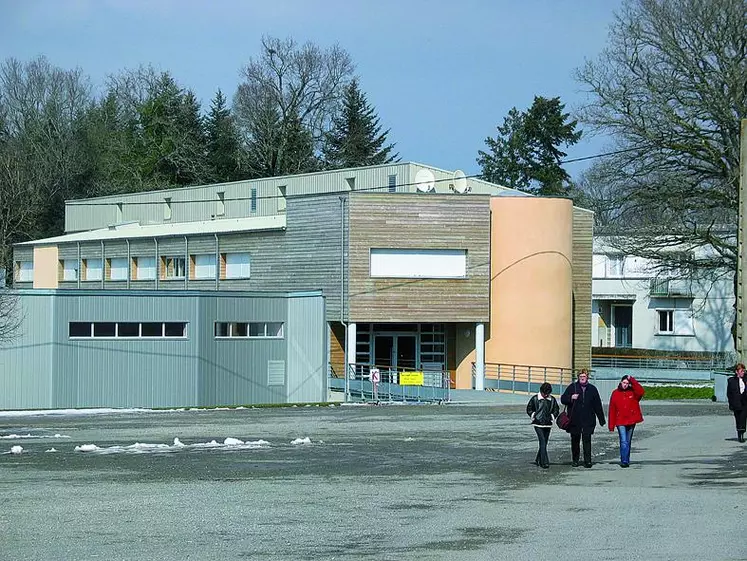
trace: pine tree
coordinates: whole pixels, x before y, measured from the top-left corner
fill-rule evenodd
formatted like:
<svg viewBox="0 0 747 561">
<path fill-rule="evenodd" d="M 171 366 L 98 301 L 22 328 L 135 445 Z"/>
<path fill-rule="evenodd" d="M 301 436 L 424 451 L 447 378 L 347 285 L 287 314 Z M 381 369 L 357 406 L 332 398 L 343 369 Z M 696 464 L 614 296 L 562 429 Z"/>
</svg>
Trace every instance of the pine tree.
<svg viewBox="0 0 747 561">
<path fill-rule="evenodd" d="M 386 144 L 389 128 L 382 133 L 379 119 L 374 110 L 369 104 L 365 95 L 359 88 L 357 80 L 353 80 L 345 89 L 340 113 L 333 120 L 332 130 L 326 135 L 326 141 L 323 152 L 326 168 L 331 169 L 375 165 L 389 163 L 398 160 L 398 154 L 392 154 L 395 144 Z"/>
<path fill-rule="evenodd" d="M 212 181 L 222 182 L 240 180 L 240 145 L 238 133 L 231 113 L 227 105 L 225 97 L 219 88 L 211 103 L 211 107 L 205 123 L 207 142 L 207 161 Z"/>
</svg>

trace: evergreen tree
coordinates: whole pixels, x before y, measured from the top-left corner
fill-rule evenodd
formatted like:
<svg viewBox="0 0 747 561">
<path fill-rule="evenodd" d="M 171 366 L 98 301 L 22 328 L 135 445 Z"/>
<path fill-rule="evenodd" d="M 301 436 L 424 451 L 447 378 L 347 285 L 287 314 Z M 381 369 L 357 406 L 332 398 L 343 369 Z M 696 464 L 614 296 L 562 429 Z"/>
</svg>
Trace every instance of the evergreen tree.
<svg viewBox="0 0 747 561">
<path fill-rule="evenodd" d="M 220 182 L 240 180 L 240 146 L 238 133 L 234 121 L 223 94 L 219 88 L 211 103 L 211 107 L 205 123 L 207 142 L 207 163 L 211 176 L 211 180 Z"/>
<path fill-rule="evenodd" d="M 519 112 L 515 107 L 510 110 L 502 125 L 497 127 L 499 135 L 495 138 L 488 137 L 485 142 L 490 152 L 479 151 L 477 162 L 481 165 L 484 179 L 489 181 L 525 191 L 536 192 L 542 195 L 564 195 L 568 193 L 570 177 L 561 165 L 561 160 L 567 154 L 559 149 L 560 145 L 570 146 L 575 144 L 581 139 L 582 131 L 576 131 L 577 121 L 568 121 L 569 113 L 562 113 L 565 107 L 558 97 L 548 99 L 540 96 L 535 96 L 532 106 L 525 112 Z"/>
<path fill-rule="evenodd" d="M 384 164 L 396 161 L 399 154 L 392 154 L 395 144 L 386 144 L 389 129 L 383 132 L 374 108 L 370 106 L 364 93 L 360 90 L 357 80 L 353 79 L 344 91 L 341 111 L 334 117 L 332 129 L 326 136 L 326 141 L 323 152 L 326 168 L 331 169 Z"/>
</svg>

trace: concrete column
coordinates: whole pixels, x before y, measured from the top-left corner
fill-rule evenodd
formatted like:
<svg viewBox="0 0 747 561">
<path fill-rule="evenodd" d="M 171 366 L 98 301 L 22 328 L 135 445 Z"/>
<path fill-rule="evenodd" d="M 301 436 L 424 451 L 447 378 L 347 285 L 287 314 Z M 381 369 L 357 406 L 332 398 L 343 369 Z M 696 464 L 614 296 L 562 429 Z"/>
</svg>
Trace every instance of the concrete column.
<svg viewBox="0 0 747 561">
<path fill-rule="evenodd" d="M 477 323 L 475 326 L 475 390 L 484 390 L 485 358 L 485 340 L 484 323 Z"/>
<path fill-rule="evenodd" d="M 347 359 L 346 372 L 346 377 L 350 375 L 352 365 L 356 364 L 356 349 L 357 327 L 356 323 L 349 323 L 347 326 L 346 355 Z"/>
</svg>

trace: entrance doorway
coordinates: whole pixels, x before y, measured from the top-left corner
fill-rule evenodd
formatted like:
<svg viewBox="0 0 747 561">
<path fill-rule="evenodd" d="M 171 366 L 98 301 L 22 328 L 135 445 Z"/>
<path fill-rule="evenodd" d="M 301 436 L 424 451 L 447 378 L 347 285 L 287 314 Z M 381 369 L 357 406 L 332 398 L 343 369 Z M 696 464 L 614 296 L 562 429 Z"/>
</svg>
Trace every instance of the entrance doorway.
<svg viewBox="0 0 747 561">
<path fill-rule="evenodd" d="M 613 306 L 613 323 L 615 335 L 615 347 L 632 347 L 632 306 Z"/>
<path fill-rule="evenodd" d="M 412 370 L 416 368 L 417 356 L 416 336 L 413 334 L 390 334 L 382 335 L 376 334 L 374 340 L 374 364 L 382 368 L 390 368 L 394 371 L 398 370 L 407 369 Z"/>
</svg>

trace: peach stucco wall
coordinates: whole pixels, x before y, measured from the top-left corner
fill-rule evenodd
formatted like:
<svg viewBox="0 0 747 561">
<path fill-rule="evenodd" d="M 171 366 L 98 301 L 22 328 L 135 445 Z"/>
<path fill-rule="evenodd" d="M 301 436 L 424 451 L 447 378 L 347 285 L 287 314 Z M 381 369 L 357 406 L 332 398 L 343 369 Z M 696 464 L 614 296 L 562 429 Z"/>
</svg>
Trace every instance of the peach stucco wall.
<svg viewBox="0 0 747 561">
<path fill-rule="evenodd" d="M 34 247 L 33 258 L 33 288 L 51 289 L 58 287 L 58 250 L 57 246 L 44 246 L 40 247 Z"/>
<path fill-rule="evenodd" d="M 485 363 L 492 363 L 571 368 L 572 364 L 572 243 L 573 209 L 571 200 L 528 197 L 494 197 L 491 201 L 491 287 L 490 336 L 485 345 Z"/>
</svg>

